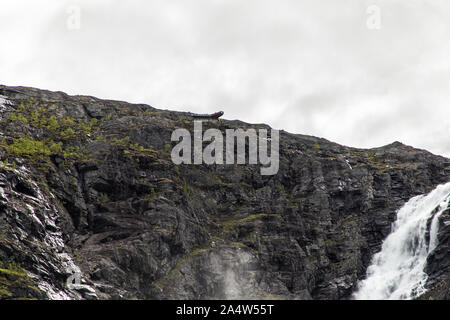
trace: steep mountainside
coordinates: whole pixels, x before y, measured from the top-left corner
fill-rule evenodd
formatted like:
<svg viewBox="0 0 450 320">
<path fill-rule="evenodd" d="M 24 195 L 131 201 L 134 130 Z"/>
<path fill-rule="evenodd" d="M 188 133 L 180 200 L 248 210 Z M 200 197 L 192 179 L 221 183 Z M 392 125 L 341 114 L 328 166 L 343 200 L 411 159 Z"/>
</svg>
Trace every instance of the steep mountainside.
<svg viewBox="0 0 450 320">
<path fill-rule="evenodd" d="M 379 250 L 382 240 L 388 235 L 397 210 L 411 197 L 428 192 L 437 185 L 450 180 L 450 160 L 397 142 L 376 149 L 359 149 L 342 146 L 316 137 L 280 132 L 280 167 L 277 175 L 261 176 L 259 165 L 174 165 L 169 155 L 172 149 L 171 134 L 175 128 L 185 128 L 193 133 L 193 120 L 188 113 L 159 110 L 145 104 L 133 104 L 21 87 L 0 87 L 0 298 L 167 299 L 255 298 L 266 299 L 345 299 L 350 297 L 358 280 L 362 278 L 373 254 Z M 434 298 L 449 298 L 449 250 L 450 220 L 448 211 L 441 219 L 440 243 L 427 268 Z M 203 122 L 204 129 L 269 128 L 264 125 L 225 120 L 219 121 Z M 75 284 L 66 284 L 69 277 Z"/>
</svg>

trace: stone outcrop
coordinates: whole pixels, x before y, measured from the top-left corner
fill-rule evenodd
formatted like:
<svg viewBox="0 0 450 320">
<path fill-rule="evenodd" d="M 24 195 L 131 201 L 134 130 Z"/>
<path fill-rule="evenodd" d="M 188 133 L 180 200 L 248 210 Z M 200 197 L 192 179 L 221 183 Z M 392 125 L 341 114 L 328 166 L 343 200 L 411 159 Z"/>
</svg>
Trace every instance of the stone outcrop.
<svg viewBox="0 0 450 320">
<path fill-rule="evenodd" d="M 261 176 L 259 165 L 174 165 L 170 157 L 172 147 L 171 134 L 175 128 L 185 128 L 192 132 L 194 123 L 188 113 L 160 110 L 144 104 L 133 104 L 28 88 L 0 86 L 0 262 L 0 298 L 100 299 L 345 299 L 350 298 L 358 280 L 362 278 L 373 254 L 379 250 L 383 239 L 388 235 L 397 210 L 411 197 L 428 192 L 438 185 L 450 180 L 450 160 L 397 142 L 376 149 L 359 149 L 342 146 L 317 137 L 280 132 L 280 167 L 277 175 Z M 448 211 L 441 219 L 440 243 L 427 266 L 433 298 L 448 298 L 449 230 Z M 203 122 L 204 129 L 269 128 L 265 125 L 225 120 Z M 20 286 L 15 280 L 18 276 L 22 281 Z"/>
</svg>

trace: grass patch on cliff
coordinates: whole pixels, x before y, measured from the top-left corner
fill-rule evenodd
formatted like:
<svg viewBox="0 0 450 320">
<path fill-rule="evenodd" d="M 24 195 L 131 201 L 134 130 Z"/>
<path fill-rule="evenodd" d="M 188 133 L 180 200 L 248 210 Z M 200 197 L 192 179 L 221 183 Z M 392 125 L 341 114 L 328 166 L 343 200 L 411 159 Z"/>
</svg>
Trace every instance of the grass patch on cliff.
<svg viewBox="0 0 450 320">
<path fill-rule="evenodd" d="M 24 138 L 13 139 L 12 144 L 7 144 L 4 140 L 0 142 L 0 146 L 5 150 L 8 155 L 23 157 L 33 160 L 42 160 L 47 159 L 47 157 L 53 154 L 62 154 L 62 143 L 56 143 L 52 140 L 47 141 L 35 140 L 31 138 L 26 137 Z"/>
<path fill-rule="evenodd" d="M 24 269 L 17 263 L 13 261 L 8 262 L 4 262 L 0 261 L 0 298 L 13 299 L 32 299 L 41 296 L 41 291 L 37 288 L 29 277 Z M 26 297 L 22 296 L 24 293 Z"/>
<path fill-rule="evenodd" d="M 92 134 L 98 127 L 98 120 L 94 118 L 88 121 L 83 119 L 78 119 L 68 116 L 63 116 L 57 117 L 55 114 L 56 105 L 46 106 L 39 104 L 36 99 L 28 99 L 20 103 L 20 104 L 15 111 L 10 114 L 6 121 L 13 122 L 21 122 L 33 128 L 40 129 L 48 137 L 57 141 L 63 141 L 85 139 L 86 135 Z"/>
<path fill-rule="evenodd" d="M 17 157 L 26 159 L 35 162 L 42 162 L 49 163 L 50 159 L 50 156 L 57 155 L 64 159 L 64 164 L 67 164 L 75 160 L 82 159 L 88 156 L 88 153 L 84 150 L 78 147 L 72 146 L 68 146 L 64 147 L 62 142 L 56 142 L 50 139 L 38 140 L 31 137 L 23 137 L 21 138 L 14 138 L 11 143 L 7 143 L 5 139 L 0 139 L 0 147 L 4 149 L 7 156 L 10 157 Z"/>
<path fill-rule="evenodd" d="M 64 164 L 68 164 L 75 160 L 89 157 L 88 152 L 79 145 L 86 141 L 90 135 L 98 129 L 97 119 L 92 119 L 88 121 L 83 119 L 78 119 L 68 116 L 56 117 L 56 105 L 48 106 L 44 106 L 38 103 L 37 99 L 28 99 L 21 102 L 17 109 L 0 121 L 2 128 L 6 129 L 9 134 L 8 139 L 4 138 L 0 139 L 0 147 L 4 149 L 7 157 L 20 157 L 35 162 L 40 162 L 49 163 L 50 156 L 57 155 L 64 159 Z M 11 126 L 15 128 L 22 128 L 19 130 L 8 130 Z"/>
<path fill-rule="evenodd" d="M 108 143 L 113 146 L 123 150 L 123 155 L 134 158 L 139 157 L 151 157 L 156 158 L 159 153 L 150 146 L 146 148 L 138 143 L 132 143 L 129 136 L 120 139 L 114 138 Z"/>
<path fill-rule="evenodd" d="M 9 275 L 22 276 L 26 276 L 26 271 L 18 263 L 14 262 L 9 262 L 5 263 L 1 261 L 0 262 L 0 274 Z"/>
</svg>

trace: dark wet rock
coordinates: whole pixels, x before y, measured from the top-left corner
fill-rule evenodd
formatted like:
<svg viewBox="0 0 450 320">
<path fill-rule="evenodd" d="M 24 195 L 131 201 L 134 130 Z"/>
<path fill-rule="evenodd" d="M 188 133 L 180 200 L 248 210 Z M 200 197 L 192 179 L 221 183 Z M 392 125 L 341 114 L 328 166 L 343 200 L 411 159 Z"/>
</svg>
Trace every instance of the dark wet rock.
<svg viewBox="0 0 450 320">
<path fill-rule="evenodd" d="M 427 286 L 430 290 L 421 298 L 439 298 L 450 299 L 450 275 L 449 277 L 450 269 L 450 209 L 448 209 L 442 213 L 439 219 L 438 244 L 432 253 L 428 256 L 425 271 L 429 276 L 428 279 Z"/>
</svg>

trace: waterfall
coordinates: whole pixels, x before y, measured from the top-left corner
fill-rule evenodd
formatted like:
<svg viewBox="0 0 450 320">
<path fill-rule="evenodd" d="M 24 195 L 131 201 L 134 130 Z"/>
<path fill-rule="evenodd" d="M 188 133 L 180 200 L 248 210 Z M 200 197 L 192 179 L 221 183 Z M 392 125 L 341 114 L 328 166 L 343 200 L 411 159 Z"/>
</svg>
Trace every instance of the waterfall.
<svg viewBox="0 0 450 320">
<path fill-rule="evenodd" d="M 366 279 L 359 283 L 357 292 L 352 296 L 356 299 L 369 300 L 375 299 L 379 300 L 383 299 L 412 299 L 422 294 L 426 291 L 424 287 L 428 275 L 423 271 L 426 264 L 427 256 L 434 250 L 438 243 L 437 238 L 439 223 L 439 216 L 447 209 L 450 199 L 450 182 L 439 186 L 427 195 L 416 196 L 408 201 L 398 212 L 390 234 L 383 243 L 381 251 L 375 254 L 367 271 Z M 426 240 L 427 231 L 429 231 L 429 241 Z"/>
</svg>

